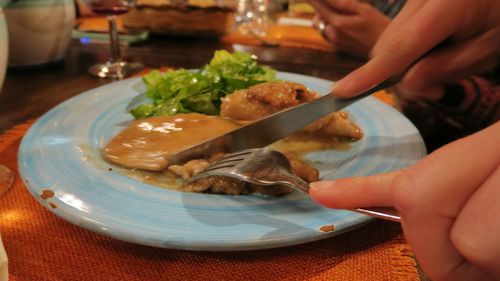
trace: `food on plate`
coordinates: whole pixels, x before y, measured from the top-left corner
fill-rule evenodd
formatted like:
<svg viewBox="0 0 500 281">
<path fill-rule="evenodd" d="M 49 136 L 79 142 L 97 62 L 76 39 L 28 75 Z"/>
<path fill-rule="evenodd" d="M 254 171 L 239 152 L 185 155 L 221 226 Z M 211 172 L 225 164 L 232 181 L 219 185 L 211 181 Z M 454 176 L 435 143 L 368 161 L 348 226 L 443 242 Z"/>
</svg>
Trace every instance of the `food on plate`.
<svg viewBox="0 0 500 281">
<path fill-rule="evenodd" d="M 313 100 L 320 96 L 310 91 L 303 85 L 291 82 L 276 83 L 262 83 L 249 88 L 237 91 L 232 94 L 222 98 L 221 111 L 220 115 L 231 119 L 247 121 L 256 120 L 284 109 L 290 107 L 295 106 L 301 103 Z"/>
<path fill-rule="evenodd" d="M 196 113 L 189 113 L 146 118 L 132 122 L 129 127 L 113 138 L 105 148 L 103 152 L 104 158 L 110 162 L 129 168 L 161 172 L 186 180 L 200 172 L 224 154 L 213 154 L 209 159 L 194 159 L 182 165 L 169 165 L 168 158 L 172 154 L 211 138 L 233 130 L 242 124 L 247 123 L 286 108 L 317 98 L 319 95 L 310 91 L 301 84 L 286 82 L 267 82 L 253 86 L 246 90 L 240 90 L 222 99 L 221 109 L 221 116 L 212 116 Z M 235 195 L 253 193 L 255 192 L 274 195 L 290 193 L 290 189 L 283 186 L 262 187 L 226 177 L 216 176 L 185 184 L 181 191 L 219 193 Z M 298 135 L 328 137 L 327 141 L 332 142 L 334 137 L 347 137 L 351 139 L 358 139 L 362 137 L 362 133 L 359 127 L 348 120 L 348 114 L 342 111 L 328 115 L 303 129 Z M 288 154 L 293 172 L 307 182 L 317 181 L 319 177 L 318 171 L 312 166 Z"/>
<path fill-rule="evenodd" d="M 134 108 L 131 112 L 137 120 L 111 140 L 103 150 L 103 157 L 108 161 L 126 168 L 160 173 L 184 181 L 182 191 L 231 194 L 235 195 L 240 194 L 259 193 L 277 195 L 291 192 L 290 188 L 281 186 L 263 187 L 247 183 L 231 178 L 219 176 L 210 177 L 189 183 L 187 181 L 223 155 L 222 153 L 213 154 L 206 159 L 194 159 L 185 163 L 178 164 L 168 163 L 171 155 L 207 140 L 274 113 L 318 98 L 319 94 L 298 83 L 276 80 L 276 71 L 268 67 L 258 65 L 255 57 L 249 54 L 236 52 L 231 54 L 226 51 L 217 51 L 209 64 L 197 71 L 179 70 L 162 73 L 155 71 L 145 76 L 143 80 L 147 86 L 147 95 L 152 101 Z M 361 129 L 349 120 L 347 112 L 339 111 L 328 115 L 309 125 L 297 133 L 271 145 L 275 149 L 282 151 L 289 159 L 294 173 L 309 183 L 319 179 L 319 171 L 301 159 L 300 150 L 305 152 L 310 149 L 329 148 L 341 138 L 352 140 L 360 139 L 363 135 Z"/>
<path fill-rule="evenodd" d="M 161 171 L 167 169 L 169 155 L 187 148 L 192 145 L 222 134 L 238 127 L 237 123 L 229 119 L 195 113 L 189 114 L 180 114 L 172 116 L 168 115 L 137 120 L 133 122 L 124 130 L 110 141 L 108 145 L 104 148 L 103 155 L 106 160 L 124 167 L 152 171 Z"/>
<path fill-rule="evenodd" d="M 247 89 L 237 91 L 232 94 L 222 98 L 221 112 L 221 116 L 235 120 L 242 121 L 253 121 L 282 110 L 291 107 L 307 102 L 319 97 L 319 94 L 311 91 L 301 84 L 290 82 L 268 82 L 253 86 Z M 306 133 L 330 136 L 348 137 L 359 140 L 362 136 L 362 131 L 357 125 L 349 121 L 347 111 L 339 111 L 328 115 L 318 120 L 304 128 L 302 132 Z"/>
<path fill-rule="evenodd" d="M 221 176 L 212 176 L 185 184 L 182 189 L 185 191 L 196 192 L 222 193 L 224 194 L 237 195 L 254 193 L 258 193 L 270 195 L 278 195 L 292 192 L 292 190 L 288 187 L 278 185 L 265 187 L 244 182 L 237 179 Z M 206 168 L 214 161 L 223 156 L 223 154 L 217 154 L 207 160 L 203 159 L 197 159 L 189 161 L 183 165 L 171 165 L 168 170 L 188 181 L 192 177 Z M 304 162 L 297 159 L 290 159 L 290 161 L 292 172 L 304 180 L 310 182 L 319 180 L 319 174 L 318 170 Z"/>
<path fill-rule="evenodd" d="M 219 115 L 221 98 L 232 93 L 237 90 L 244 89 L 260 83 L 276 80 L 276 71 L 269 67 L 257 65 L 256 57 L 248 53 L 236 52 L 232 54 L 226 51 L 216 51 L 212 60 L 198 71 L 192 71 L 181 69 L 162 73 L 154 71 L 144 76 L 143 80 L 147 87 L 146 95 L 151 99 L 151 103 L 140 105 L 131 111 L 132 115 L 137 119 L 155 116 L 170 115 L 195 112 L 210 115 Z"/>
</svg>

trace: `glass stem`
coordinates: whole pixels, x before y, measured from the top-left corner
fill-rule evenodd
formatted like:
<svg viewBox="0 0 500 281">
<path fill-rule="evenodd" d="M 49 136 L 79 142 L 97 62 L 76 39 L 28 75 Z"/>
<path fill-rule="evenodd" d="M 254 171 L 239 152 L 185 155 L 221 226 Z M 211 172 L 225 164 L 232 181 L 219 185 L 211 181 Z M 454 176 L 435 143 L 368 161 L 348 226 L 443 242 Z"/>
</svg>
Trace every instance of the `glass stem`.
<svg viewBox="0 0 500 281">
<path fill-rule="evenodd" d="M 110 15 L 108 16 L 109 28 L 110 43 L 111 49 L 111 61 L 114 62 L 120 61 L 121 57 L 119 42 L 119 37 L 117 29 L 116 19 L 116 15 Z"/>
</svg>

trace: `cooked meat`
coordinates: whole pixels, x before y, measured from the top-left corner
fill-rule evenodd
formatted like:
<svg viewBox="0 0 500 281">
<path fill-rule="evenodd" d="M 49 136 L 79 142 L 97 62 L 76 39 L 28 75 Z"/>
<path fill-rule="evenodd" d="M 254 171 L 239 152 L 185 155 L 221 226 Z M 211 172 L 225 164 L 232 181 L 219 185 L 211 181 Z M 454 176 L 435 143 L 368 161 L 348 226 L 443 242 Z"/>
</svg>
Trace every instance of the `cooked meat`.
<svg viewBox="0 0 500 281">
<path fill-rule="evenodd" d="M 289 82 L 268 82 L 253 86 L 246 90 L 238 91 L 228 96 L 222 100 L 221 111 L 221 116 L 237 120 L 243 120 L 247 121 L 256 120 L 289 107 L 295 106 L 302 103 L 307 102 L 319 97 L 318 94 L 310 91 L 304 86 L 300 84 Z M 306 127 L 303 131 L 310 133 L 331 136 L 347 137 L 359 140 L 362 136 L 362 130 L 348 119 L 348 113 L 344 111 L 332 113 L 318 120 L 312 124 Z"/>
<path fill-rule="evenodd" d="M 212 176 L 190 183 L 185 184 L 182 188 L 184 191 L 195 192 L 202 192 L 233 195 L 240 195 L 252 193 L 259 193 L 267 195 L 279 195 L 291 193 L 292 189 L 288 187 L 279 185 L 271 186 L 260 186 L 244 182 L 233 178 L 221 176 Z M 173 165 L 169 167 L 169 170 L 179 176 L 186 180 L 200 172 L 209 165 L 209 161 L 202 159 L 195 159 L 197 160 L 192 160 L 183 165 Z M 319 180 L 319 173 L 316 169 L 299 160 L 293 159 L 290 162 L 293 172 L 298 176 L 307 182 L 310 182 Z M 215 157 L 220 158 L 222 154 L 219 154 Z"/>
<path fill-rule="evenodd" d="M 188 161 L 186 164 L 182 165 L 172 165 L 168 167 L 168 170 L 181 177 L 186 180 L 190 179 L 192 177 L 200 172 L 206 168 L 210 165 L 209 161 L 208 161 L 204 159 L 196 159 L 194 160 Z"/>
<path fill-rule="evenodd" d="M 249 194 L 250 191 L 245 182 L 232 178 L 220 176 L 212 176 L 184 185 L 183 188 L 184 191 L 197 192 L 205 192 L 223 194 L 234 195 L 238 195 Z"/>
<path fill-rule="evenodd" d="M 347 137 L 355 139 L 359 139 L 362 138 L 363 134 L 362 130 L 355 124 L 349 121 L 348 117 L 348 113 L 345 111 L 339 111 L 328 115 L 320 119 L 309 125 L 302 130 L 304 132 L 322 135 L 329 136 Z"/>
<path fill-rule="evenodd" d="M 227 96 L 222 99 L 220 115 L 222 117 L 229 118 L 235 120 L 240 120 L 247 121 L 259 119 L 268 115 L 272 114 L 274 111 L 270 105 L 262 103 L 256 100 L 252 100 L 247 97 L 247 90 L 241 90 L 233 93 Z"/>
<path fill-rule="evenodd" d="M 244 121 L 256 120 L 289 107 L 295 106 L 301 103 L 309 101 L 319 97 L 316 93 L 311 92 L 304 86 L 300 84 L 289 82 L 268 82 L 253 86 L 245 90 L 241 90 L 229 95 L 222 99 L 221 110 L 220 116 L 224 117 Z"/>
<path fill-rule="evenodd" d="M 186 180 L 197 174 L 224 155 L 223 153 L 214 154 L 208 159 L 200 159 L 192 160 L 182 165 L 169 165 L 167 160 L 170 154 L 212 137 L 230 131 L 245 122 L 250 122 L 282 110 L 317 98 L 319 94 L 309 91 L 304 85 L 288 82 L 270 82 L 257 85 L 245 90 L 238 91 L 224 98 L 221 105 L 221 116 L 226 118 L 207 116 L 200 114 L 181 114 L 173 116 L 154 117 L 133 122 L 130 127 L 125 130 L 113 139 L 104 150 L 103 154 L 106 160 L 126 167 L 154 171 L 164 171 Z M 185 191 L 214 193 L 234 195 L 249 194 L 254 192 L 271 195 L 289 194 L 293 190 L 284 186 L 259 186 L 251 184 L 232 178 L 220 176 L 214 176 L 186 184 L 181 188 Z M 358 139 L 362 137 L 362 133 L 359 127 L 349 121 L 347 112 L 340 111 L 326 116 L 303 129 L 302 133 L 294 136 L 322 137 L 326 136 L 331 140 L 330 136 L 340 136 Z M 296 159 L 290 159 L 292 170 L 295 174 L 307 182 L 319 181 L 319 174 L 318 170 L 304 162 Z"/>
<path fill-rule="evenodd" d="M 319 95 L 308 90 L 304 85 L 290 82 L 267 82 L 250 87 L 248 90 L 247 96 L 249 100 L 255 100 L 265 104 L 271 105 L 275 111 L 279 111 L 283 109 L 295 106 L 301 103 L 307 102 L 316 99 Z"/>
<path fill-rule="evenodd" d="M 250 121 L 255 120 L 289 107 L 295 106 L 301 103 L 311 101 L 319 96 L 315 93 L 311 92 L 301 84 L 286 82 L 269 82 L 256 85 L 246 90 L 238 91 L 224 98 L 221 107 L 221 116 L 241 121 Z M 261 186 L 250 184 L 231 178 L 218 176 L 219 177 L 209 177 L 192 183 L 186 184 L 184 188 L 186 191 L 219 193 L 237 195 L 257 192 L 262 194 L 277 195 L 291 193 L 291 189 L 284 186 Z M 302 132 L 323 136 L 339 136 L 357 139 L 362 138 L 362 132 L 359 127 L 349 121 L 347 112 L 341 111 L 326 116 L 303 129 Z M 194 160 L 187 163 L 183 166 L 170 166 L 170 170 L 186 179 L 190 178 L 210 163 L 221 157 L 221 153 L 208 160 Z M 319 181 L 319 173 L 317 169 L 297 159 L 290 159 L 290 163 L 295 174 L 307 182 Z"/>
<path fill-rule="evenodd" d="M 291 159 L 290 162 L 292 169 L 293 173 L 295 174 L 307 182 L 311 182 L 318 181 L 319 179 L 319 171 L 315 168 L 311 166 L 306 163 L 296 159 Z"/>
<path fill-rule="evenodd" d="M 217 152 L 213 154 L 212 154 L 208 160 L 209 163 L 212 163 L 218 160 L 223 157 L 226 153 L 222 152 Z"/>
</svg>

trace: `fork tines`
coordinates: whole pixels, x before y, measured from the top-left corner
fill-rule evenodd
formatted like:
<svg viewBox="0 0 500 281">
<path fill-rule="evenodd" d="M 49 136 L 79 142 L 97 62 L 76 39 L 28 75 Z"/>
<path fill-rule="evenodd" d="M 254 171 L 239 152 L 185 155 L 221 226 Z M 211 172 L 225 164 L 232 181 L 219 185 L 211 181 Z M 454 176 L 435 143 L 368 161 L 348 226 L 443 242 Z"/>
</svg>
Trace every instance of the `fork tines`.
<svg viewBox="0 0 500 281">
<path fill-rule="evenodd" d="M 219 159 L 213 163 L 207 168 L 200 173 L 202 173 L 210 171 L 219 169 L 235 167 L 236 165 L 237 164 L 243 161 L 248 158 L 249 155 L 260 149 L 246 149 L 248 150 L 239 151 L 234 153 L 230 153 L 225 155 L 220 159 Z"/>
</svg>

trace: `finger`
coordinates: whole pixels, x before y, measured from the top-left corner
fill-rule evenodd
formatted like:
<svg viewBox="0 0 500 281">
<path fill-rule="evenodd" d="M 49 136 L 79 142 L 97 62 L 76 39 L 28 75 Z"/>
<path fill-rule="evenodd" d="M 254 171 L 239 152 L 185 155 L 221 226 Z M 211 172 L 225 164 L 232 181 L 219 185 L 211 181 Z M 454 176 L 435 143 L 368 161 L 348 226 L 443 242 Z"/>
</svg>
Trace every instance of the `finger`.
<svg viewBox="0 0 500 281">
<path fill-rule="evenodd" d="M 388 59 L 397 60 L 401 59 L 400 65 L 406 65 L 414 61 L 447 38 L 463 26 L 463 19 L 461 13 L 450 13 L 450 16 L 442 17 L 447 10 L 450 4 L 448 1 L 423 1 L 426 3 L 415 4 L 414 9 L 418 8 L 414 15 L 407 17 L 406 21 L 402 22 L 394 21 L 386 31 L 382 34 L 380 39 L 374 47 L 373 52 L 373 56 L 382 56 Z M 436 22 L 441 23 L 436 26 Z"/>
<path fill-rule="evenodd" d="M 359 11 L 362 5 L 365 5 L 361 2 L 350 0 L 328 0 L 327 2 L 330 6 L 334 10 L 338 13 L 351 14 L 355 14 L 359 13 Z"/>
<path fill-rule="evenodd" d="M 323 37 L 333 45 L 340 49 L 338 50 L 348 51 L 348 52 L 356 48 L 357 44 L 343 32 L 338 28 L 332 25 L 326 25 L 324 29 L 321 33 Z"/>
<path fill-rule="evenodd" d="M 383 39 L 379 40 L 375 46 L 373 52 L 373 58 L 366 64 L 335 84 L 334 89 L 337 96 L 344 97 L 354 96 L 361 93 L 404 70 L 409 65 L 453 33 L 461 25 L 459 13 L 448 16 L 443 18 L 441 13 L 445 13 L 449 7 L 447 1 L 429 1 L 419 10 L 418 14 L 413 16 L 411 22 L 402 25 L 397 28 L 394 28 L 392 33 L 384 32 Z M 444 2 L 446 6 L 441 6 Z M 441 22 L 437 26 L 436 22 Z"/>
<path fill-rule="evenodd" d="M 332 208 L 347 208 L 377 206 L 391 206 L 395 205 L 403 212 L 415 212 L 414 206 L 420 206 L 443 217 L 451 217 L 457 214 L 460 209 L 465 203 L 468 194 L 472 193 L 492 171 L 500 157 L 500 150 L 495 150 L 496 142 L 500 136 L 500 122 L 497 124 L 472 136 L 461 140 L 440 149 L 405 170 L 372 176 L 341 179 L 333 181 L 318 182 L 311 184 L 310 196 L 319 203 Z M 477 172 L 473 175 L 467 176 L 467 188 L 457 189 L 457 186 L 463 186 L 463 176 L 470 174 L 471 166 Z M 444 206 L 442 201 L 444 198 L 449 201 L 448 207 Z M 416 210 L 417 215 L 426 210 Z M 468 163 L 464 165 L 464 159 L 467 159 Z"/>
<path fill-rule="evenodd" d="M 330 24 L 334 22 L 336 17 L 343 15 L 349 17 L 354 14 L 357 14 L 360 8 L 361 3 L 351 0 L 333 0 L 329 1 L 315 0 L 308 0 L 309 3 L 314 7 L 316 12 L 320 15 L 320 17 L 326 21 Z"/>
<path fill-rule="evenodd" d="M 319 16 L 324 20 L 328 21 L 328 20 L 333 12 L 334 13 L 333 9 L 324 1 L 320 0 L 308 0 L 308 2 L 312 5 Z"/>
<path fill-rule="evenodd" d="M 392 21 L 392 24 L 387 27 L 385 33 L 385 34 L 389 34 L 393 33 L 393 30 L 399 28 L 405 24 L 407 24 L 412 18 L 423 6 L 427 0 L 409 0 L 411 1 L 407 1 L 401 10 L 397 15 Z M 382 39 L 383 38 L 383 34 L 382 33 L 381 38 Z"/>
<path fill-rule="evenodd" d="M 376 85 L 382 81 L 381 78 L 375 77 L 378 80 L 370 79 L 372 74 L 376 73 L 377 69 L 373 69 L 370 64 L 368 64 L 356 70 L 343 79 L 335 83 L 332 89 L 336 96 L 342 97 L 342 96 L 346 97 L 353 96 Z M 426 0 L 412 0 L 406 2 L 403 8 L 386 28 L 377 41 L 378 42 L 383 41 L 384 34 L 393 34 L 393 30 L 397 30 L 411 19 L 421 7 L 425 4 Z M 356 83 L 359 83 L 359 87 L 356 87 Z M 369 81 L 371 80 L 376 80 L 373 82 Z M 376 67 L 378 67 L 376 62 Z"/>
<path fill-rule="evenodd" d="M 466 77 L 470 75 L 483 73 L 495 67 L 498 62 L 496 59 L 500 54 L 500 27 L 499 27 L 465 41 L 445 50 L 433 52 L 413 66 L 402 81 L 403 87 L 412 91 L 419 91 L 434 84 L 440 84 Z"/>
<path fill-rule="evenodd" d="M 406 84 L 399 83 L 394 87 L 395 93 L 402 101 L 413 101 L 418 102 L 425 101 L 438 102 L 443 96 L 445 91 L 445 87 L 441 84 L 432 84 L 427 87 L 420 90 L 415 90 L 411 88 L 406 87 Z"/>
<path fill-rule="evenodd" d="M 315 14 L 312 21 L 312 25 L 315 29 L 319 29 L 318 28 L 320 24 L 320 23 L 324 23 L 324 20 L 319 14 Z"/>
<path fill-rule="evenodd" d="M 340 179 L 333 181 L 324 181 L 311 183 L 309 193 L 312 199 L 320 204 L 331 208 L 344 209 L 351 209 L 359 207 L 389 206 L 393 206 L 391 190 L 391 184 L 400 173 L 399 171 L 367 177 L 359 177 L 347 179 Z"/>
<path fill-rule="evenodd" d="M 337 29 L 330 25 L 326 25 L 321 33 L 322 36 L 328 41 L 334 45 L 338 45 L 338 34 Z"/>
<path fill-rule="evenodd" d="M 403 226 L 406 236 L 423 267 L 430 272 L 435 279 L 443 279 L 442 274 L 450 274 L 465 261 L 450 239 L 450 232 L 454 221 L 467 200 L 493 171 L 499 166 L 500 152 L 497 148 L 497 143 L 500 138 L 500 122 L 487 129 L 440 149 L 404 171 L 374 180 L 374 177 L 338 180 L 328 185 L 313 184 L 310 193 L 313 199 L 328 206 L 337 208 L 344 207 L 348 208 L 367 207 L 371 204 L 375 206 L 385 206 L 392 203 L 401 213 Z M 475 274 L 478 269 L 468 268 Z M 347 191 L 352 186 L 354 191 Z M 330 190 L 333 194 L 329 195 Z"/>
<path fill-rule="evenodd" d="M 456 215 L 466 202 L 468 195 L 472 194 L 494 170 L 497 166 L 500 158 L 500 151 L 497 146 L 500 138 L 500 122 L 497 123 L 471 136 L 456 141 L 437 150 L 412 166 L 408 171 L 413 179 L 414 186 L 419 188 L 404 187 L 395 191 L 395 204 L 400 203 L 397 207 L 409 214 L 418 216 L 423 212 L 433 212 L 444 217 L 452 217 Z M 425 208 L 427 210 L 414 210 L 415 205 Z"/>
<path fill-rule="evenodd" d="M 491 274 L 491 276 L 500 276 L 500 261 L 498 258 L 500 255 L 500 237 L 497 231 L 500 227 L 500 205 L 498 201 L 500 194 L 499 186 L 500 182 L 500 165 L 495 171 L 467 203 L 458 217 L 451 234 L 451 238 L 455 246 L 470 263 L 476 264 Z"/>
<path fill-rule="evenodd" d="M 408 171 L 410 181 L 393 183 L 393 193 L 395 206 L 401 212 L 403 228 L 407 238 L 424 269 L 437 280 L 450 279 L 439 275 L 441 274 L 452 274 L 464 261 L 461 254 L 457 251 L 450 237 L 451 229 L 456 218 L 467 201 L 493 172 L 499 166 L 500 152 L 497 148 L 498 139 L 500 139 L 500 121 L 498 123 L 480 132 L 444 147 L 438 150 L 413 166 Z M 478 269 L 467 268 L 474 271 Z"/>
</svg>

